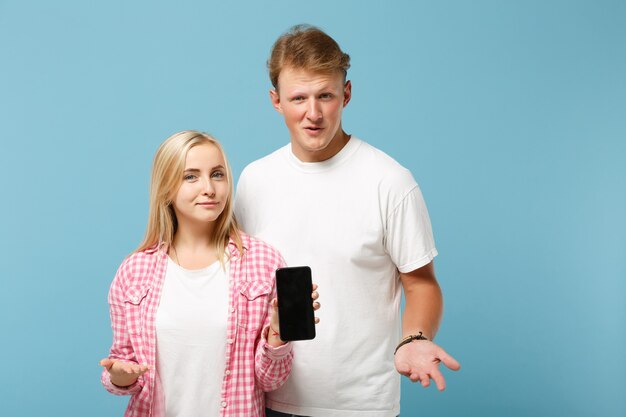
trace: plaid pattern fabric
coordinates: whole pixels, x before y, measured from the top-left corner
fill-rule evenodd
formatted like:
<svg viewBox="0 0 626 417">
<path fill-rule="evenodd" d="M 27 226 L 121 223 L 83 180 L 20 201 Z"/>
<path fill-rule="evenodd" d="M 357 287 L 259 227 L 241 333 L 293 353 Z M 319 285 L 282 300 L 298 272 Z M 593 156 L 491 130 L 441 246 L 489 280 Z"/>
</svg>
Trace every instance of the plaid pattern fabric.
<svg viewBox="0 0 626 417">
<path fill-rule="evenodd" d="M 284 261 L 278 252 L 263 242 L 242 234 L 244 253 L 240 254 L 232 239 L 228 247 L 231 255 L 229 291 L 229 307 L 227 329 L 225 370 L 221 392 L 220 416 L 225 417 L 247 417 L 264 416 L 264 392 L 276 389 L 282 385 L 289 376 L 293 356 L 290 342 L 276 349 L 267 344 L 268 312 L 269 301 L 275 296 L 275 269 L 284 266 Z M 108 371 L 103 370 L 101 380 L 106 390 L 117 395 L 132 395 L 124 417 L 165 417 L 163 393 L 156 370 L 156 337 L 155 320 L 165 276 L 167 261 L 167 249 L 164 244 L 129 256 L 119 268 L 110 288 L 109 299 L 113 338 L 109 356 L 111 359 L 151 365 L 151 370 L 142 376 L 131 387 L 119 388 L 111 384 Z"/>
</svg>

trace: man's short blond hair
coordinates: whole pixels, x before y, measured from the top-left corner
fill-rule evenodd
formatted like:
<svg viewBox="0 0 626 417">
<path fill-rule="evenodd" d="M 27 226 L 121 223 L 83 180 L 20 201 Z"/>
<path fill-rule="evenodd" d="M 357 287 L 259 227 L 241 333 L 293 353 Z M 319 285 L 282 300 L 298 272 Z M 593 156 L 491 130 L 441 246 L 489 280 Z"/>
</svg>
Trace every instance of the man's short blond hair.
<svg viewBox="0 0 626 417">
<path fill-rule="evenodd" d="M 329 74 L 340 71 L 346 78 L 350 63 L 350 56 L 343 52 L 335 40 L 318 28 L 310 25 L 301 24 L 294 26 L 278 38 L 272 48 L 267 64 L 272 85 L 278 91 L 278 79 L 281 71 L 286 67 L 304 70 L 322 74 Z"/>
</svg>

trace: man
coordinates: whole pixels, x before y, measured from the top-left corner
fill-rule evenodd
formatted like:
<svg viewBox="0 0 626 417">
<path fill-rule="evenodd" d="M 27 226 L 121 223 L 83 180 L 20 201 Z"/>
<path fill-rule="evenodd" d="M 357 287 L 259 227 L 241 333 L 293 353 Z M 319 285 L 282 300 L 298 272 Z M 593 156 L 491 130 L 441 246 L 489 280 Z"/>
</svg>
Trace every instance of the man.
<svg viewBox="0 0 626 417">
<path fill-rule="evenodd" d="M 289 265 L 309 265 L 319 286 L 324 307 L 319 314 L 323 324 L 318 326 L 316 339 L 294 345 L 294 361 L 291 376 L 283 387 L 267 395 L 268 416 L 390 417 L 399 415 L 400 373 L 427 387 L 432 377 L 440 391 L 445 388 L 445 381 L 438 369 L 439 361 L 455 371 L 461 365 L 432 342 L 442 314 L 442 295 L 435 277 L 432 261 L 436 253 L 429 217 L 420 191 L 410 172 L 384 153 L 361 140 L 343 132 L 341 115 L 351 96 L 351 82 L 346 80 L 349 58 L 329 36 L 313 26 L 294 26 L 274 43 L 268 65 L 273 88 L 270 92 L 271 103 L 284 118 L 290 134 L 290 144 L 251 164 L 242 173 L 237 187 L 236 214 L 243 230 L 268 242 L 280 250 Z M 405 294 L 406 304 L 401 325 L 399 312 L 402 288 Z"/>
</svg>

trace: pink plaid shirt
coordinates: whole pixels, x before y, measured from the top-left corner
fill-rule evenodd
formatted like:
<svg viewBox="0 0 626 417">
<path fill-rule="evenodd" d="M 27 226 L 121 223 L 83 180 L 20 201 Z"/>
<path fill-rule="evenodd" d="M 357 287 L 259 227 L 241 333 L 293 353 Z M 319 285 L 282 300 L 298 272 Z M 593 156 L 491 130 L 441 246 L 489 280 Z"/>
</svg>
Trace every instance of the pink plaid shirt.
<svg viewBox="0 0 626 417">
<path fill-rule="evenodd" d="M 243 257 L 231 239 L 228 247 L 230 254 L 229 306 L 226 341 L 227 353 L 221 393 L 220 416 L 225 417 L 247 417 L 264 416 L 264 392 L 278 389 L 290 375 L 293 356 L 290 342 L 276 349 L 267 344 L 268 310 L 269 302 L 275 295 L 275 270 L 285 264 L 278 252 L 263 242 L 242 234 L 244 250 Z M 115 387 L 110 381 L 108 371 L 103 370 L 101 378 L 104 387 L 110 392 L 117 395 L 132 395 L 124 417 L 165 417 L 163 392 L 156 369 L 156 337 L 155 320 L 165 276 L 167 261 L 167 248 L 163 245 L 130 255 L 120 266 L 110 288 L 109 297 L 110 311 L 113 333 L 113 344 L 108 358 L 149 365 L 151 369 L 128 388 Z"/>
</svg>

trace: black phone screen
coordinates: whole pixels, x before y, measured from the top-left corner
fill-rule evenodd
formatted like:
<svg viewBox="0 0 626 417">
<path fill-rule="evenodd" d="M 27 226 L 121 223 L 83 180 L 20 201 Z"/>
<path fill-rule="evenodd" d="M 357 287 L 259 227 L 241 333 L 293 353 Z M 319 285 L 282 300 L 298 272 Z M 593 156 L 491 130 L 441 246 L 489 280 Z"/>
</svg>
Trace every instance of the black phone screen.
<svg viewBox="0 0 626 417">
<path fill-rule="evenodd" d="M 308 340 L 315 338 L 315 330 L 314 313 L 311 296 L 312 292 L 312 286 L 311 269 L 307 266 L 302 266 L 298 267 L 292 267 L 280 268 L 276 270 L 276 282 L 278 303 L 280 335 L 281 340 L 285 341 Z"/>
</svg>

